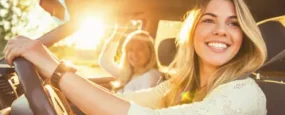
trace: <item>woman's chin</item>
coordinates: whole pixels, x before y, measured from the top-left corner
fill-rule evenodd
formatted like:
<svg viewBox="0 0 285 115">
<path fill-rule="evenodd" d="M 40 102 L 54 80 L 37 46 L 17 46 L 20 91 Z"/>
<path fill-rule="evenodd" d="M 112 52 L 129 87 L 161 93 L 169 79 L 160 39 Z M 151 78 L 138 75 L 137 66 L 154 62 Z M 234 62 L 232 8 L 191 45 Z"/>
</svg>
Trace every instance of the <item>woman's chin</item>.
<svg viewBox="0 0 285 115">
<path fill-rule="evenodd" d="M 227 61 L 226 59 L 220 59 L 222 58 L 218 59 L 212 59 L 207 61 L 209 66 L 210 65 L 213 67 L 220 67 L 228 62 Z"/>
<path fill-rule="evenodd" d="M 140 68 L 145 66 L 142 64 L 134 63 L 130 65 L 135 68 Z"/>
</svg>

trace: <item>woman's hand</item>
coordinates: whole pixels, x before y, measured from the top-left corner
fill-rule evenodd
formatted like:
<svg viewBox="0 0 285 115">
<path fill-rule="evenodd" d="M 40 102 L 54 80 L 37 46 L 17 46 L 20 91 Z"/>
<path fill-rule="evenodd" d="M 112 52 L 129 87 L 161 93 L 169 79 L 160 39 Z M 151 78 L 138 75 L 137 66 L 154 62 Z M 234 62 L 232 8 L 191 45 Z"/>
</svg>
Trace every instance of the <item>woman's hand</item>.
<svg viewBox="0 0 285 115">
<path fill-rule="evenodd" d="M 130 25 L 130 21 L 128 20 L 124 20 L 119 22 L 121 23 L 120 25 L 118 21 L 115 25 L 114 30 L 111 36 L 107 41 L 107 43 L 112 42 L 118 42 L 120 41 L 122 37 L 126 37 L 126 33 L 129 28 L 128 27 L 129 23 Z"/>
<path fill-rule="evenodd" d="M 3 52 L 8 63 L 8 64 L 12 66 L 13 64 L 13 60 L 17 57 L 23 57 L 35 65 L 39 70 L 39 72 L 43 74 L 44 76 L 49 77 L 52 75 L 58 64 L 57 60 L 56 60 L 45 46 L 38 40 L 32 40 L 26 37 L 22 36 L 17 36 L 16 38 L 9 40 Z"/>
</svg>

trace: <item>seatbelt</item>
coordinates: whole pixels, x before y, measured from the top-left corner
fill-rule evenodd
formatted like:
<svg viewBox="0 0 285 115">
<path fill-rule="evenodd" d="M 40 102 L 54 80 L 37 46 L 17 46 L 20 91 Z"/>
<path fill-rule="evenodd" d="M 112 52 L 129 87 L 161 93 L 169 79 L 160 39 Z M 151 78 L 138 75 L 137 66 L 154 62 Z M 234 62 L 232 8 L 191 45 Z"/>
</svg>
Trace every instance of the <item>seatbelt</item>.
<svg viewBox="0 0 285 115">
<path fill-rule="evenodd" d="M 282 51 L 275 56 L 264 64 L 263 65 L 261 68 L 266 66 L 274 62 L 276 62 L 276 61 L 281 59 L 285 57 L 285 50 Z M 284 64 L 284 66 L 285 66 L 285 65 Z"/>
</svg>

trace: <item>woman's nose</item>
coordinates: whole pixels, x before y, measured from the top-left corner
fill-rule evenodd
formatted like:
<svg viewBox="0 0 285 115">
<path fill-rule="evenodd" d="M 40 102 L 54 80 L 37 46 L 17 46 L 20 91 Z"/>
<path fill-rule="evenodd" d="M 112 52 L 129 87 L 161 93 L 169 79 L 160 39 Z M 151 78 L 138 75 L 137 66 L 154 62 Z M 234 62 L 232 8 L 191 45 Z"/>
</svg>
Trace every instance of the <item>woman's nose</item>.
<svg viewBox="0 0 285 115">
<path fill-rule="evenodd" d="M 228 36 L 228 31 L 227 33 L 226 25 L 219 24 L 221 25 L 217 25 L 213 33 L 213 35 L 216 35 L 226 37 Z"/>
<path fill-rule="evenodd" d="M 132 51 L 133 52 L 129 52 L 129 56 L 133 58 L 134 57 L 136 56 L 136 53 Z"/>
</svg>

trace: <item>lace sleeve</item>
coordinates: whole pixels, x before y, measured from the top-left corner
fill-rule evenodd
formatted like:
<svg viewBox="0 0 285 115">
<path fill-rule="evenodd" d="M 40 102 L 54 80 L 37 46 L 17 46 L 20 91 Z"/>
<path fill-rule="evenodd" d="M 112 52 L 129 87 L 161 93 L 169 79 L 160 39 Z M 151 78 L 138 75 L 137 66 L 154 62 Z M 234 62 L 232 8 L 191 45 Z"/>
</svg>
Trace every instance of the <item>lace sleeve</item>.
<svg viewBox="0 0 285 115">
<path fill-rule="evenodd" d="M 225 84 L 220 86 L 213 91 L 208 95 L 206 97 L 203 101 L 190 104 L 181 105 L 168 108 L 164 109 L 155 110 L 137 105 L 135 103 L 131 103 L 131 106 L 129 110 L 128 115 L 266 115 L 266 100 L 264 94 L 253 79 L 248 78 L 245 80 L 240 80 Z"/>
</svg>

